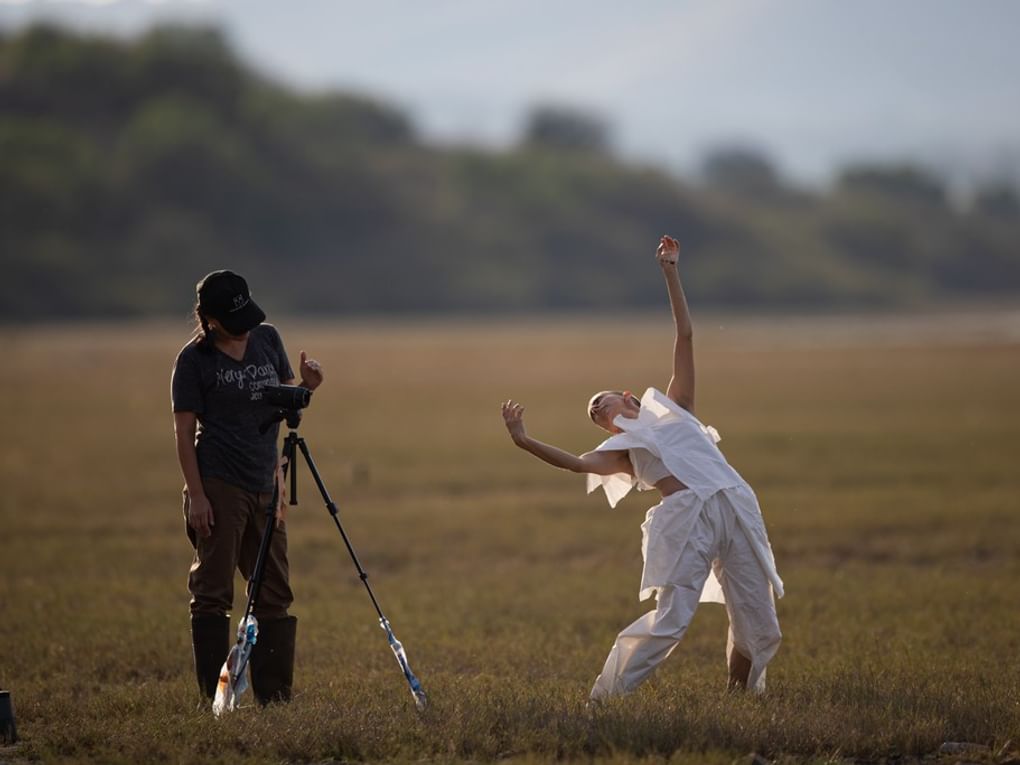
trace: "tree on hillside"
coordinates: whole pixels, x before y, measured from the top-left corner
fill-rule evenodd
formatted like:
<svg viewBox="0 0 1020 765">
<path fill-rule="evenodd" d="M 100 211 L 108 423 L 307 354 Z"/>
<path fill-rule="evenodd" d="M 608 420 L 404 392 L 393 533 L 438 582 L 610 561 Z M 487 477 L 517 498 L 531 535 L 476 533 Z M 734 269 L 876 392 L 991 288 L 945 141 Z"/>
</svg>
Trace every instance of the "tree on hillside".
<svg viewBox="0 0 1020 765">
<path fill-rule="evenodd" d="M 1020 218 L 1020 196 L 1015 188 L 1005 183 L 993 183 L 978 189 L 973 201 L 973 209 L 978 213 L 992 217 L 1006 219 L 1015 219 Z"/>
<path fill-rule="evenodd" d="M 932 173 L 922 168 L 907 164 L 891 166 L 867 164 L 849 166 L 840 175 L 836 187 L 842 191 L 887 197 L 892 200 L 928 206 L 945 207 L 947 199 L 944 183 Z"/>
<path fill-rule="evenodd" d="M 701 168 L 701 177 L 709 187 L 732 194 L 761 197 L 775 194 L 782 186 L 779 174 L 771 160 L 761 150 L 740 146 L 730 146 L 714 149 L 706 155 Z"/>
<path fill-rule="evenodd" d="M 530 147 L 602 153 L 610 153 L 610 130 L 605 120 L 595 115 L 567 107 L 545 105 L 534 108 L 528 118 L 524 134 L 523 144 Z"/>
</svg>

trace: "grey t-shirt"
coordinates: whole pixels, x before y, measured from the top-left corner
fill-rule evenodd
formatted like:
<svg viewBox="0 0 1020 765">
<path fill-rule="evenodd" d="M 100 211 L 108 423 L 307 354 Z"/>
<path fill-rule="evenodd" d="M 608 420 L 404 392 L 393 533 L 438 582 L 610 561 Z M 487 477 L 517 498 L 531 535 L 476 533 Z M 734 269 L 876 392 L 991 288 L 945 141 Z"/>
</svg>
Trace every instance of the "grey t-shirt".
<svg viewBox="0 0 1020 765">
<path fill-rule="evenodd" d="M 198 420 L 196 444 L 199 469 L 202 477 L 213 477 L 250 491 L 272 491 L 277 454 L 278 422 L 261 434 L 258 428 L 273 415 L 274 408 L 262 401 L 262 389 L 292 379 L 294 375 L 278 332 L 272 325 L 262 324 L 251 330 L 243 360 L 237 361 L 219 350 L 210 342 L 199 344 L 193 340 L 181 350 L 175 362 L 171 385 L 173 412 L 195 412 Z"/>
</svg>

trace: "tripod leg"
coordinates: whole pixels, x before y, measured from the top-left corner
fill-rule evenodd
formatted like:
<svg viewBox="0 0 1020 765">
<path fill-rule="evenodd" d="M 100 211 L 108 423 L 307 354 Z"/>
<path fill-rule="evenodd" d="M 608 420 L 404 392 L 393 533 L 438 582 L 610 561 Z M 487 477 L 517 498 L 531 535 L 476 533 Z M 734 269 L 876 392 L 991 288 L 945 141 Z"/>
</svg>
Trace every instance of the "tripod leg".
<svg viewBox="0 0 1020 765">
<path fill-rule="evenodd" d="M 381 620 L 386 620 L 368 582 L 368 574 L 363 568 L 350 540 L 339 520 L 337 506 L 329 494 L 323 482 L 308 448 L 303 438 L 298 438 L 297 443 L 312 475 L 313 479 L 342 538 L 353 562 L 373 604 Z"/>
<path fill-rule="evenodd" d="M 294 505 L 298 505 L 297 468 L 296 470 L 297 443 L 299 439 L 295 431 L 291 431 L 285 439 L 283 449 L 283 455 L 286 459 L 284 478 L 286 479 L 286 471 L 290 467 L 290 493 L 289 504 Z"/>
<path fill-rule="evenodd" d="M 363 568 L 350 540 L 339 520 L 337 506 L 330 496 L 315 465 L 308 448 L 303 438 L 297 438 L 296 443 L 300 450 L 336 527 L 339 532 L 378 615 L 380 625 L 386 633 L 388 641 L 409 686 L 419 712 L 424 711 L 427 705 L 427 696 L 419 681 L 410 668 L 403 646 L 394 634 L 390 625 L 383 613 L 368 582 L 368 575 Z"/>
<path fill-rule="evenodd" d="M 266 509 L 266 521 L 254 569 L 249 584 L 249 595 L 245 613 L 246 617 L 252 614 L 257 603 L 264 575 L 275 528 L 275 518 L 277 506 L 279 502 L 279 486 L 274 486 L 272 498 Z"/>
</svg>

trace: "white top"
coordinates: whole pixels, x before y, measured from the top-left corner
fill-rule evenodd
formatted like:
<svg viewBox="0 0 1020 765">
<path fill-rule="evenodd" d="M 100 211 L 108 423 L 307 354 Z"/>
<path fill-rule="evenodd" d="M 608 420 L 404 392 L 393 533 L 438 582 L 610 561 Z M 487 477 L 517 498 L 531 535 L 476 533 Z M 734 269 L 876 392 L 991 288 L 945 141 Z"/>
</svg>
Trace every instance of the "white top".
<svg viewBox="0 0 1020 765">
<path fill-rule="evenodd" d="M 648 388 L 642 397 L 639 415 L 635 420 L 618 415 L 612 422 L 623 431 L 607 439 L 596 447 L 595 451 L 645 449 L 662 462 L 668 472 L 682 482 L 703 500 L 722 489 L 746 485 L 745 481 L 727 461 L 716 444 L 720 439 L 716 429 L 704 425 L 692 414 L 678 405 L 656 388 Z M 636 477 L 620 473 L 607 476 L 589 474 L 587 480 L 588 493 L 602 485 L 611 508 L 615 506 L 640 480 Z"/>
<path fill-rule="evenodd" d="M 644 448 L 630 448 L 629 457 L 633 470 L 634 476 L 638 482 L 638 488 L 642 490 L 654 488 L 655 484 L 671 474 L 665 465 L 656 455 Z"/>
</svg>

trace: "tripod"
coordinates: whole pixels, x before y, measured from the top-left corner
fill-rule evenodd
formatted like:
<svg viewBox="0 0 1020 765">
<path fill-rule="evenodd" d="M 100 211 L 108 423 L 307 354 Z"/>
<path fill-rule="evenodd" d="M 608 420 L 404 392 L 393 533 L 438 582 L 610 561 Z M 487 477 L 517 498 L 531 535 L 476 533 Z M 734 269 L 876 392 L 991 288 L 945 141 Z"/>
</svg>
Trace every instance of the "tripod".
<svg viewBox="0 0 1020 765">
<path fill-rule="evenodd" d="M 297 429 L 300 423 L 300 410 L 289 409 L 279 411 L 266 426 L 285 419 L 289 430 L 284 440 L 282 455 L 286 461 L 284 470 L 289 472 L 289 504 L 296 505 L 298 500 L 298 481 L 297 454 L 300 452 L 327 509 L 342 539 L 379 618 L 380 627 L 386 632 L 388 642 L 404 675 L 419 711 L 423 711 L 427 704 L 427 697 L 420 682 L 411 669 L 402 645 L 395 635 L 376 598 L 368 580 L 368 575 L 362 566 L 351 542 L 339 519 L 339 512 L 323 481 L 304 438 L 298 435 Z M 266 534 L 271 535 L 271 523 L 267 525 Z M 251 590 L 257 592 L 257 584 Z M 260 573 L 256 565 L 256 576 Z M 266 550 L 268 546 L 263 539 Z"/>
</svg>

